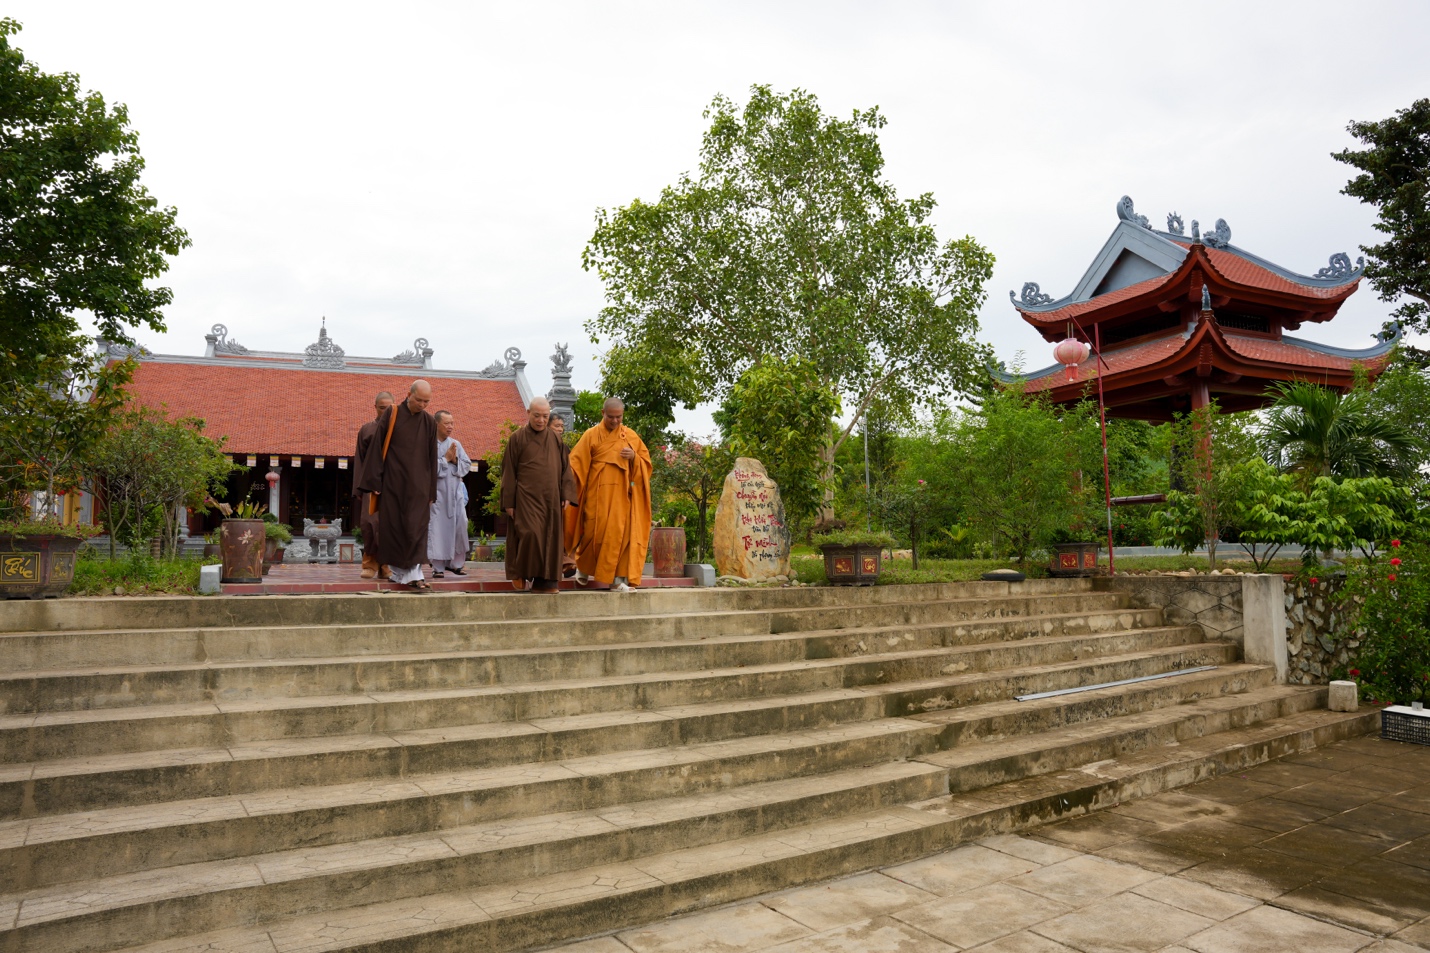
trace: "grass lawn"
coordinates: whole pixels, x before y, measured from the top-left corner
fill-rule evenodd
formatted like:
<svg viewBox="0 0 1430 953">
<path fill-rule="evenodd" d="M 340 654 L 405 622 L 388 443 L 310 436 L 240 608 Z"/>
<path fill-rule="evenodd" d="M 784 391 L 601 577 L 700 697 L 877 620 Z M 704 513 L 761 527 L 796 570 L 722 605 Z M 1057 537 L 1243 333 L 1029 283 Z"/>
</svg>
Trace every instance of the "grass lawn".
<svg viewBox="0 0 1430 953">
<path fill-rule="evenodd" d="M 114 559 L 81 556 L 76 564 L 74 581 L 69 590 L 68 595 L 97 595 L 198 594 L 199 570 L 206 560 L 194 559 L 153 558 L 146 555 L 133 555 Z"/>
</svg>

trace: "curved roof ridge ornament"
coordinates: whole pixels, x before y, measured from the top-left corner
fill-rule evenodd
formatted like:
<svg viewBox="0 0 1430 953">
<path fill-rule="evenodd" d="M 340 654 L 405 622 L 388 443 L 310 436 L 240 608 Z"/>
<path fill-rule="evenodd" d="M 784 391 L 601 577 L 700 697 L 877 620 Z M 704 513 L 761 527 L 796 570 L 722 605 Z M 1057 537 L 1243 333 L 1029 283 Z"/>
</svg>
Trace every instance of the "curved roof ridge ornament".
<svg viewBox="0 0 1430 953">
<path fill-rule="evenodd" d="M 1353 268 L 1350 258 L 1347 253 L 1335 253 L 1329 257 L 1328 266 L 1317 271 L 1313 277 L 1319 279 L 1346 280 L 1357 275 L 1364 270 L 1365 261 L 1363 256 L 1358 257 Z"/>
<path fill-rule="evenodd" d="M 1231 231 L 1225 219 L 1218 218 L 1214 229 L 1203 237 L 1204 244 L 1214 248 L 1225 248 L 1230 243 Z"/>
<path fill-rule="evenodd" d="M 1148 217 L 1135 212 L 1134 203 L 1130 196 L 1123 195 L 1117 203 L 1116 209 L 1119 220 L 1151 230 L 1151 226 Z"/>
<path fill-rule="evenodd" d="M 335 368 L 345 367 L 345 351 L 327 335 L 324 316 L 320 329 L 320 334 L 317 342 L 306 347 L 302 364 L 306 367 Z"/>
<path fill-rule="evenodd" d="M 1178 213 L 1174 211 L 1167 216 L 1167 233 L 1174 235 L 1181 236 L 1185 234 L 1185 226 L 1182 218 Z"/>
<path fill-rule="evenodd" d="M 1022 287 L 1020 296 L 1015 296 L 1014 291 L 1009 291 L 1010 300 L 1016 305 L 1020 304 L 1026 307 L 1039 307 L 1053 303 L 1052 296 L 1041 292 L 1040 285 L 1035 282 L 1025 282 Z"/>
</svg>

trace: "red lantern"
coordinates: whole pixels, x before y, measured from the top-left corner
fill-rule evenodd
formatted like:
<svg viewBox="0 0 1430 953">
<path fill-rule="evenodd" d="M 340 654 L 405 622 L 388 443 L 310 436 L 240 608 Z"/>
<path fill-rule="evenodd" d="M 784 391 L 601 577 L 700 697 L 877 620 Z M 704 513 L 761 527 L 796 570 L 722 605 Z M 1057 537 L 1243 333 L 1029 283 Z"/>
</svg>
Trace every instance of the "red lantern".
<svg viewBox="0 0 1430 953">
<path fill-rule="evenodd" d="M 1067 379 L 1070 383 L 1077 379 L 1077 366 L 1089 358 L 1091 350 L 1089 345 L 1071 336 L 1056 344 L 1054 351 L 1055 360 L 1066 366 Z"/>
</svg>

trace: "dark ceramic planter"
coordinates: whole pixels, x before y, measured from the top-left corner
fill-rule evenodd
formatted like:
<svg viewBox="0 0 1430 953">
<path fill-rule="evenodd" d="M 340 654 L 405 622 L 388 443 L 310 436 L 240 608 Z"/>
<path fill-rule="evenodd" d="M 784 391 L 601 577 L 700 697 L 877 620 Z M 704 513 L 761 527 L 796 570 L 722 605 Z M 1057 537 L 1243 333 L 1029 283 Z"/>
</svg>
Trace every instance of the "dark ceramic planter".
<svg viewBox="0 0 1430 953">
<path fill-rule="evenodd" d="M 882 546 L 844 546 L 824 545 L 820 547 L 824 557 L 826 579 L 832 585 L 856 585 L 861 586 L 874 585 L 880 573 L 882 564 Z"/>
<path fill-rule="evenodd" d="M 282 544 L 278 540 L 265 537 L 263 549 L 263 574 L 267 575 L 273 565 L 282 565 L 285 551 Z"/>
<path fill-rule="evenodd" d="M 73 580 L 77 550 L 82 540 L 71 537 L 38 534 L 19 537 L 0 534 L 0 596 L 7 598 L 55 598 L 66 592 Z"/>
<path fill-rule="evenodd" d="M 221 556 L 221 545 L 217 543 L 205 543 L 203 550 L 203 557 L 208 558 Z"/>
<path fill-rule="evenodd" d="M 650 548 L 655 577 L 660 578 L 683 578 L 686 556 L 686 540 L 683 527 L 654 527 L 651 532 Z"/>
<path fill-rule="evenodd" d="M 488 562 L 492 560 L 493 554 L 493 547 L 489 545 L 479 545 L 473 547 L 471 553 L 471 561 L 476 562 Z"/>
<path fill-rule="evenodd" d="M 254 583 L 262 581 L 263 565 L 263 554 L 266 536 L 264 521 L 260 519 L 227 519 L 220 525 L 220 532 L 222 564 L 221 581 L 225 583 Z"/>
<path fill-rule="evenodd" d="M 1099 544 L 1095 542 L 1055 543 L 1052 548 L 1049 570 L 1050 575 L 1058 577 L 1084 577 L 1099 574 L 1098 561 Z"/>
</svg>

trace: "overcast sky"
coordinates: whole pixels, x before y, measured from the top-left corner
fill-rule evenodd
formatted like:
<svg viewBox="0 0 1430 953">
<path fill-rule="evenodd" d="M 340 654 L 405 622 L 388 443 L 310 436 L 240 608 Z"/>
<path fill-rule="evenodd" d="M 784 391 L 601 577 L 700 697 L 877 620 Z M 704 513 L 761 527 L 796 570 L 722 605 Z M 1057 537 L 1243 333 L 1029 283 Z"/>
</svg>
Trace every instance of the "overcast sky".
<svg viewBox="0 0 1430 953">
<path fill-rule="evenodd" d="M 1031 279 L 1057 298 L 1069 292 L 1115 225 L 1114 205 L 1124 193 L 1160 228 L 1168 213 L 1231 225 L 1233 243 L 1299 272 L 1314 273 L 1332 253 L 1375 242 L 1372 209 L 1338 193 L 1352 171 L 1327 155 L 1350 144 L 1347 121 L 1383 118 L 1430 92 L 1430 4 L 1420 3 L 783 3 L 265 3 L 225 4 L 11 0 L 7 12 L 25 26 L 14 42 L 47 72 L 76 71 L 84 87 L 127 105 L 147 163 L 146 185 L 162 204 L 175 206 L 193 241 L 165 278 L 175 291 L 166 334 L 140 333 L 141 343 L 161 353 L 200 353 L 207 328 L 220 321 L 250 349 L 299 350 L 316 339 L 320 317 L 348 354 L 390 356 L 428 337 L 439 368 L 481 369 L 513 344 L 526 354 L 532 386 L 545 392 L 554 342 L 571 342 L 577 388 L 596 387 L 598 353 L 582 326 L 603 304 L 602 284 L 579 265 L 596 209 L 650 198 L 696 164 L 705 108 L 717 92 L 742 101 L 752 83 L 809 89 L 836 116 L 877 104 L 889 120 L 881 136 L 889 176 L 903 196 L 932 191 L 941 238 L 971 234 L 997 255 L 980 332 L 1005 360 L 1024 350 L 1029 368 L 1051 364 L 1051 349 L 1012 310 L 1006 293 Z M 1329 326 L 1307 326 L 1309 335 L 1334 344 L 1365 347 L 1390 308 L 1363 286 Z M 696 433 L 711 430 L 707 412 L 677 422 Z"/>
</svg>

